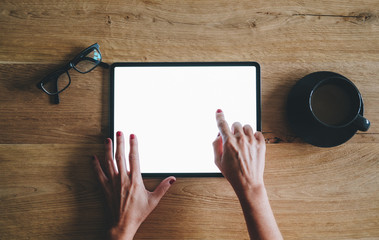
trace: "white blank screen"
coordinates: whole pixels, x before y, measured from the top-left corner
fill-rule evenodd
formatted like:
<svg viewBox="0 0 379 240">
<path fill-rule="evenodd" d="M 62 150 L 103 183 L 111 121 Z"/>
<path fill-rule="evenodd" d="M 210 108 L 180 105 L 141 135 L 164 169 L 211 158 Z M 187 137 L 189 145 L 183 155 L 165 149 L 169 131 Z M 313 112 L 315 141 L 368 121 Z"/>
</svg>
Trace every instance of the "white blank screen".
<svg viewBox="0 0 379 240">
<path fill-rule="evenodd" d="M 239 121 L 242 125 L 250 124 L 255 131 L 257 126 L 256 103 L 256 73 L 257 69 L 253 66 L 169 66 L 165 67 L 147 66 L 122 66 L 114 68 L 114 132 L 123 131 L 126 139 L 126 154 L 129 153 L 128 135 L 132 133 L 138 137 L 141 173 L 220 173 L 214 162 L 214 157 L 212 143 L 215 139 L 219 131 L 215 119 L 215 113 L 217 109 L 222 109 L 230 127 L 233 122 Z"/>
</svg>

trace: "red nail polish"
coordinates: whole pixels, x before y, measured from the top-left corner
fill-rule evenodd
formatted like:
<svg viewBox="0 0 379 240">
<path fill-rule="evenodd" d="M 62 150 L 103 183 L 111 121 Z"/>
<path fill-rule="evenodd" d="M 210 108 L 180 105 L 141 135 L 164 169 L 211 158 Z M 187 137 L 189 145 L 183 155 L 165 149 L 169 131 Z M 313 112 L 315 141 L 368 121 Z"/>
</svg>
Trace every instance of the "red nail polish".
<svg viewBox="0 0 379 240">
<path fill-rule="evenodd" d="M 115 134 L 118 136 L 121 136 L 121 131 L 119 131 Z"/>
<path fill-rule="evenodd" d="M 130 139 L 134 139 L 135 137 L 135 135 L 134 134 L 130 134 Z"/>
<path fill-rule="evenodd" d="M 169 183 L 170 183 L 171 186 L 176 180 L 175 179 L 171 179 Z"/>
<path fill-rule="evenodd" d="M 223 110 L 219 109 L 218 108 L 217 113 L 221 113 L 222 111 Z"/>
<path fill-rule="evenodd" d="M 106 140 L 105 140 L 106 145 L 107 144 L 111 141 L 107 138 Z"/>
</svg>

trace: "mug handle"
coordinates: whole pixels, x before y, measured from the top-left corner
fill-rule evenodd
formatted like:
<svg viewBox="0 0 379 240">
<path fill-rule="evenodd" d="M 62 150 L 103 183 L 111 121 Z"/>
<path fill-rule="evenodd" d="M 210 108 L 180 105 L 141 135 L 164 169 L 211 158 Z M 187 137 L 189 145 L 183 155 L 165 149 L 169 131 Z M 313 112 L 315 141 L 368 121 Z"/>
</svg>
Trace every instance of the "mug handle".
<svg viewBox="0 0 379 240">
<path fill-rule="evenodd" d="M 357 128 L 358 130 L 363 131 L 367 131 L 369 129 L 370 125 L 370 121 L 362 116 L 362 115 L 359 114 L 353 123 Z"/>
</svg>

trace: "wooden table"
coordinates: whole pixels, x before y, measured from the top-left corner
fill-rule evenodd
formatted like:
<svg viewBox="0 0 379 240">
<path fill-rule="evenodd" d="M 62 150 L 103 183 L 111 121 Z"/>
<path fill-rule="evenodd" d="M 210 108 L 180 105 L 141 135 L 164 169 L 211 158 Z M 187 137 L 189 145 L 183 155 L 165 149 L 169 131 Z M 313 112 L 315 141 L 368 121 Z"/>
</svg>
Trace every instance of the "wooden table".
<svg viewBox="0 0 379 240">
<path fill-rule="evenodd" d="M 379 0 L 333 1 L 290 0 L 280 1 L 238 0 L 170 1 L 147 0 L 135 1 L 69 1 L 45 0 L 19 1 L 1 0 L 0 8 L 0 239 L 103 239 L 105 234 L 104 200 L 90 164 L 92 154 L 103 155 L 103 142 L 108 132 L 109 79 L 107 70 L 99 68 L 88 74 L 81 74 L 71 71 L 72 85 L 61 96 L 61 105 L 50 104 L 49 97 L 34 86 L 47 74 L 68 61 L 84 48 L 96 42 L 100 44 L 104 62 L 110 63 L 120 61 L 150 62 L 163 61 L 258 61 L 262 67 L 262 113 L 263 131 L 267 141 L 265 181 L 275 216 L 285 239 L 379 239 L 379 186 L 378 181 L 379 159 Z M 360 90 L 364 98 L 365 115 L 373 124 L 367 133 L 360 132 L 345 144 L 332 148 L 318 148 L 302 142 L 289 129 L 285 113 L 286 94 L 296 81 L 307 74 L 322 70 L 335 71 L 351 79 Z M 238 200 L 224 178 L 179 178 L 137 233 L 136 239 L 247 239 L 248 235 Z M 151 190 L 159 183 L 160 179 L 145 180 L 147 188 Z"/>
</svg>

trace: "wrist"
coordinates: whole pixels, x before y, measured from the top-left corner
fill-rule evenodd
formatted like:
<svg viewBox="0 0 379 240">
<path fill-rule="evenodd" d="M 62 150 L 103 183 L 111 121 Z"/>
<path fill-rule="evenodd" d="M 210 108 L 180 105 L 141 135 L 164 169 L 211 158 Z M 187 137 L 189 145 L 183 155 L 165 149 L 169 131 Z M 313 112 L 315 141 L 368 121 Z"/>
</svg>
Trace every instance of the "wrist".
<svg viewBox="0 0 379 240">
<path fill-rule="evenodd" d="M 283 239 L 280 232 L 275 220 L 270 204 L 266 190 L 263 184 L 256 187 L 246 189 L 238 195 L 249 232 L 250 238 L 253 239 Z"/>
<path fill-rule="evenodd" d="M 252 206 L 257 205 L 263 201 L 268 200 L 266 189 L 263 183 L 262 184 L 258 184 L 253 186 L 246 186 L 242 188 L 239 189 L 235 189 L 236 194 L 243 208 L 247 205 Z"/>
<path fill-rule="evenodd" d="M 112 240 L 132 240 L 138 229 L 139 228 L 130 228 L 126 229 L 115 226 L 116 227 L 112 227 L 109 231 L 109 239 Z"/>
</svg>

